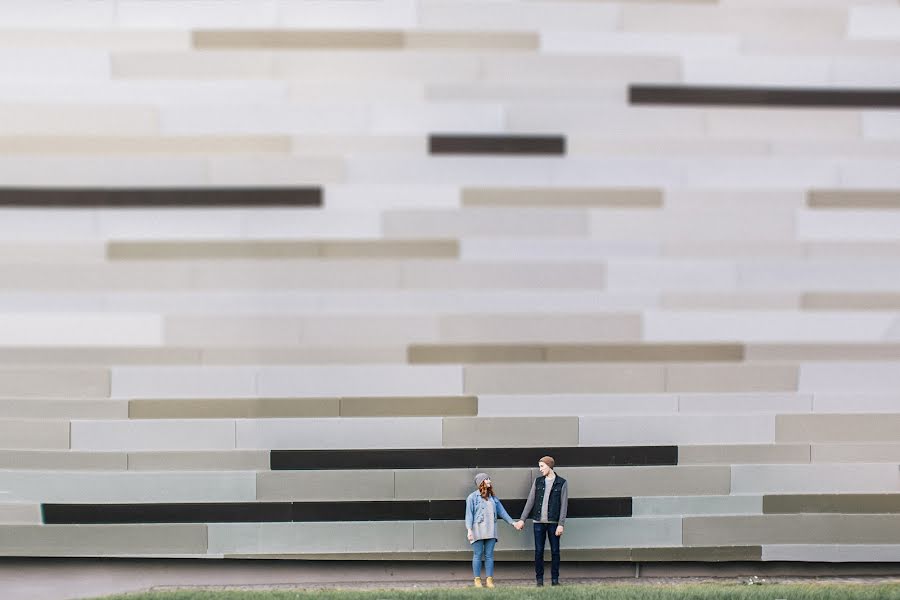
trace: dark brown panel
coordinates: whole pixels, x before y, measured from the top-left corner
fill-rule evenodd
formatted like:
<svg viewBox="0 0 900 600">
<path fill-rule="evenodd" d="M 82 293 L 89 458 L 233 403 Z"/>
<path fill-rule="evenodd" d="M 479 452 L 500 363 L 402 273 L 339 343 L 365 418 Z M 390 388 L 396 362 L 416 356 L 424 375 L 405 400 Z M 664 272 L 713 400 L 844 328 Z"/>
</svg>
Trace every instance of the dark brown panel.
<svg viewBox="0 0 900 600">
<path fill-rule="evenodd" d="M 465 502 L 462 498 L 451 500 L 278 502 L 143 504 L 42 504 L 42 521 L 46 524 L 113 524 L 136 523 L 207 523 L 383 521 L 436 520 L 462 520 L 465 514 Z M 568 516 L 581 518 L 628 517 L 632 516 L 632 499 L 628 497 L 615 498 L 578 498 L 569 500 Z M 503 500 L 504 506 L 511 515 L 520 515 L 525 503 L 524 499 Z"/>
<path fill-rule="evenodd" d="M 636 84 L 629 86 L 629 103 L 634 104 L 749 106 L 815 107 L 854 108 L 893 108 L 900 107 L 900 90 L 888 89 L 867 89 L 752 87 L 665 85 Z"/>
<path fill-rule="evenodd" d="M 559 465 L 572 466 L 625 466 L 678 465 L 678 446 L 614 446 L 609 447 L 505 448 L 463 448 L 382 450 L 271 450 L 271 470 L 314 470 L 381 469 L 502 468 L 535 467 L 537 458 L 548 454 L 554 457 Z"/>
<path fill-rule="evenodd" d="M 320 207 L 323 201 L 322 189 L 317 187 L 298 187 L 294 188 L 167 188 L 153 189 L 69 188 L 0 188 L 0 206 L 73 207 L 194 207 L 267 206 Z"/>
<path fill-rule="evenodd" d="M 766 495 L 763 499 L 763 514 L 824 513 L 855 514 L 877 514 L 900 513 L 900 494 L 887 494 L 820 494 L 798 495 Z"/>
<path fill-rule="evenodd" d="M 505 135 L 492 136 L 488 135 L 431 135 L 429 139 L 429 153 L 434 154 L 493 154 L 560 155 L 565 154 L 565 138 L 561 136 L 527 136 Z"/>
</svg>

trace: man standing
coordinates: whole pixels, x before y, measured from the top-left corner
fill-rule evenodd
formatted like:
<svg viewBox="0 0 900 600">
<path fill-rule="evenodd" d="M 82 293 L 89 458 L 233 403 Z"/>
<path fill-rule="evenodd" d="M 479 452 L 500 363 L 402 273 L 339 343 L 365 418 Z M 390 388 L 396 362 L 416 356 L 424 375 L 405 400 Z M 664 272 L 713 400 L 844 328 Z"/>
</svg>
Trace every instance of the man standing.
<svg viewBox="0 0 900 600">
<path fill-rule="evenodd" d="M 517 529 L 523 528 L 525 520 L 530 517 L 533 521 L 535 549 L 535 570 L 537 587 L 543 586 L 544 567 L 543 560 L 545 541 L 549 539 L 551 552 L 551 585 L 559 585 L 560 548 L 560 538 L 563 534 L 565 521 L 567 513 L 568 493 L 566 480 L 554 473 L 555 461 L 551 456 L 543 456 L 538 464 L 541 475 L 534 481 L 520 519 L 516 525 Z"/>
</svg>

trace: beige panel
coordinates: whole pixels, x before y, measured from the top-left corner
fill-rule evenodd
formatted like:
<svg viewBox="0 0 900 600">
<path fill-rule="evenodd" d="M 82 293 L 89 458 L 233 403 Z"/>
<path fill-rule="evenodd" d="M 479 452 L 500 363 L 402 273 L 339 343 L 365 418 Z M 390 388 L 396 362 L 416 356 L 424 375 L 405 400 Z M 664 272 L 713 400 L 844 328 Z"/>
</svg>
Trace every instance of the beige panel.
<svg viewBox="0 0 900 600">
<path fill-rule="evenodd" d="M 46 368 L 25 369 L 5 368 L 0 370 L 0 397 L 13 398 L 110 398 L 110 372 L 106 369 Z"/>
<path fill-rule="evenodd" d="M 163 326 L 163 334 L 166 345 L 183 346 L 188 344 L 209 346 L 290 347 L 298 344 L 302 329 L 300 318 L 291 315 L 279 316 L 262 315 L 254 316 L 237 315 L 233 316 L 195 316 L 165 316 Z"/>
<path fill-rule="evenodd" d="M 257 473 L 256 490 L 256 500 L 267 501 L 293 500 L 302 501 L 325 501 L 390 500 L 394 498 L 394 472 L 389 470 L 357 470 L 323 471 L 311 470 L 299 472 L 279 471 Z"/>
<path fill-rule="evenodd" d="M 783 442 L 900 442 L 900 414 L 810 414 L 806 415 L 776 415 L 776 441 Z"/>
<path fill-rule="evenodd" d="M 125 452 L 82 452 L 66 450 L 10 450 L 0 452 L 0 469 L 9 470 L 53 470 L 76 471 L 85 470 L 108 471 L 124 471 L 127 467 L 127 458 Z"/>
<path fill-rule="evenodd" d="M 740 344 L 688 344 L 645 343 L 647 344 L 636 344 L 574 345 L 547 346 L 545 359 L 549 362 L 630 362 L 634 363 L 645 362 L 741 362 L 744 358 L 744 347 Z"/>
<path fill-rule="evenodd" d="M 286 259 L 311 258 L 319 256 L 316 242 L 291 241 L 150 241 L 113 241 L 108 242 L 107 257 L 111 260 L 171 260 L 242 259 Z"/>
<path fill-rule="evenodd" d="M 232 451 L 182 451 L 160 452 L 130 452 L 127 456 L 127 469 L 135 471 L 267 471 L 270 465 L 268 451 L 240 450 Z"/>
<path fill-rule="evenodd" d="M 77 400 L 73 399 L 53 400 L 31 399 L 26 400 L 0 399 L 0 418 L 37 419 L 86 419 L 127 418 L 128 410 L 128 402 L 115 400 Z"/>
<path fill-rule="evenodd" d="M 738 293 L 670 292 L 662 292 L 660 299 L 660 308 L 667 309 L 691 311 L 709 310 L 794 310 L 800 307 L 800 293 L 782 292 L 776 293 L 743 291 Z"/>
<path fill-rule="evenodd" d="M 868 463 L 900 463 L 900 443 L 869 443 L 851 444 L 811 444 L 811 460 L 815 463 L 845 463 L 849 462 Z"/>
<path fill-rule="evenodd" d="M 663 193 L 661 189 L 647 188 L 516 188 L 462 188 L 462 205 L 483 207 L 487 206 L 502 207 L 584 207 L 607 208 L 661 208 L 663 204 Z"/>
<path fill-rule="evenodd" d="M 544 446 L 578 446 L 578 417 L 478 417 L 474 418 L 456 417 L 443 418 L 443 447 L 479 447 L 492 446 L 496 447 L 519 446 L 524 447 L 533 446 L 537 439 Z"/>
<path fill-rule="evenodd" d="M 144 525 L 18 525 L 4 526 L 0 538 L 0 556 L 82 556 L 89 557 L 119 555 L 159 555 L 188 554 L 205 555 L 207 551 L 207 526 L 190 524 L 169 525 L 165 524 Z"/>
<path fill-rule="evenodd" d="M 540 39 L 538 34 L 534 32 L 485 32 L 425 31 L 408 31 L 403 34 L 405 48 L 416 49 L 492 50 L 537 50 L 540 46 Z"/>
<path fill-rule="evenodd" d="M 665 368 L 661 366 L 625 364 L 621 365 L 543 365 L 521 366 L 469 366 L 464 368 L 464 392 L 478 394 L 535 393 L 649 393 L 665 391 Z"/>
<path fill-rule="evenodd" d="M 364 240 L 330 241 L 297 241 L 255 240 L 244 241 L 110 241 L 107 248 L 107 257 L 112 260 L 147 260 L 270 259 L 351 258 L 363 259 L 372 258 L 455 258 L 459 256 L 459 243 L 454 240 Z"/>
<path fill-rule="evenodd" d="M 545 354 L 544 347 L 529 345 L 437 345 L 414 344 L 408 347 L 407 361 L 411 364 L 435 364 L 448 363 L 453 364 L 492 363 L 496 362 L 507 363 L 543 362 Z"/>
<path fill-rule="evenodd" d="M 64 348 L 60 347 L 32 348 L 11 348 L 0 348 L 0 364 L 21 365 L 83 366 L 126 365 L 171 365 L 200 364 L 201 351 L 197 349 L 176 348 L 172 347 L 161 348 L 141 347 L 87 348 Z"/>
<path fill-rule="evenodd" d="M 70 421 L 62 420 L 53 421 L 49 420 L 0 420 L 0 448 L 5 449 L 68 449 L 70 445 Z"/>
<path fill-rule="evenodd" d="M 763 500 L 763 514 L 818 513 L 859 514 L 877 514 L 900 513 L 900 494 L 803 494 L 795 495 L 788 494 L 784 495 L 764 495 Z"/>
<path fill-rule="evenodd" d="M 728 466 L 645 466 L 643 467 L 575 467 L 559 468 L 557 472 L 571 482 L 570 497 L 674 496 L 728 495 L 730 491 L 731 471 Z"/>
<path fill-rule="evenodd" d="M 0 525 L 7 524 L 40 524 L 42 520 L 40 504 L 14 503 L 3 503 L 0 495 Z"/>
<path fill-rule="evenodd" d="M 98 106 L 70 104 L 51 104 L 3 104 L 0 113 L 0 133 L 7 135 L 52 135 L 75 136 L 106 135 L 154 135 L 159 133 L 158 115 L 154 108 L 139 106 Z"/>
<path fill-rule="evenodd" d="M 766 444 L 762 445 L 716 445 L 678 446 L 678 465 L 685 464 L 806 464 L 810 462 L 810 446 L 805 444 L 781 444 L 773 445 Z"/>
<path fill-rule="evenodd" d="M 709 364 L 707 365 L 671 365 L 666 368 L 666 391 L 673 392 L 744 392 L 767 391 L 798 391 L 798 367 L 786 365 L 743 365 L 737 366 Z"/>
<path fill-rule="evenodd" d="M 320 242 L 318 247 L 321 257 L 338 259 L 351 258 L 363 259 L 368 258 L 374 259 L 389 258 L 458 258 L 460 254 L 458 240 L 387 240 L 359 241 L 340 241 Z"/>
<path fill-rule="evenodd" d="M 340 401 L 336 398 L 265 398 L 261 399 L 243 399 L 133 400 L 129 401 L 129 419 L 185 419 L 216 418 L 272 418 L 337 417 L 340 413 Z"/>
<path fill-rule="evenodd" d="M 125 137 L 112 135 L 106 136 L 58 136 L 54 135 L 34 136 L 19 135 L 0 138 L 0 152 L 7 154 L 30 154 L 75 155 L 168 154 L 289 154 L 293 148 L 290 136 L 173 136 L 161 137 L 147 136 Z"/>
<path fill-rule="evenodd" d="M 478 399 L 474 396 L 447 397 L 378 397 L 356 398 L 345 397 L 340 399 L 340 417 L 380 417 L 429 416 L 476 416 L 478 409 Z"/>
<path fill-rule="evenodd" d="M 265 365 L 314 364 L 318 365 L 329 364 L 392 363 L 406 363 L 406 349 L 402 347 L 317 347 L 305 346 L 300 348 L 213 348 L 201 350 L 203 365 L 244 365 L 248 364 Z"/>
<path fill-rule="evenodd" d="M 900 293 L 880 292 L 865 293 L 861 292 L 811 292 L 802 294 L 801 301 L 801 308 L 808 310 L 846 310 L 850 311 L 861 310 L 877 310 L 896 311 L 900 310 Z"/>
<path fill-rule="evenodd" d="M 684 546 L 763 544 L 894 544 L 900 535 L 900 515 L 845 515 L 823 514 L 791 514 L 783 515 L 708 517 L 685 517 L 683 521 Z"/>
<path fill-rule="evenodd" d="M 795 344 L 747 344 L 747 360 L 754 361 L 798 361 L 847 360 L 866 360 L 883 361 L 900 360 L 900 343 L 846 344 L 799 343 Z"/>
<path fill-rule="evenodd" d="M 808 192 L 807 199 L 807 204 L 810 208 L 823 209 L 900 209 L 900 191 L 894 190 L 854 190 L 850 189 L 830 190 L 813 189 Z"/>
<path fill-rule="evenodd" d="M 474 489 L 474 477 L 478 472 L 485 471 L 490 475 L 497 494 L 500 499 L 526 499 L 533 480 L 531 470 L 527 468 L 497 468 L 485 469 L 439 469 L 417 470 L 395 470 L 395 497 L 400 500 L 442 500 L 460 499 L 460 519 L 464 516 L 465 507 L 464 500 Z M 519 514 L 510 514 L 514 518 L 518 518 Z"/>
<path fill-rule="evenodd" d="M 357 31 L 295 30 L 194 30 L 192 34 L 192 42 L 195 49 L 319 49 L 342 48 L 382 49 L 398 49 L 404 46 L 404 35 L 397 31 Z"/>
</svg>

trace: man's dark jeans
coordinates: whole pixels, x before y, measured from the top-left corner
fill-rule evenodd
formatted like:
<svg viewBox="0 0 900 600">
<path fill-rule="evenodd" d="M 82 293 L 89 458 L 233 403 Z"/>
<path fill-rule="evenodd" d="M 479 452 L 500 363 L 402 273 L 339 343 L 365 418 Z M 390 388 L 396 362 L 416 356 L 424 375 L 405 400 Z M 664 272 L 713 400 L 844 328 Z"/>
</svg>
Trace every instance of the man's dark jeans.
<svg viewBox="0 0 900 600">
<path fill-rule="evenodd" d="M 560 537 L 556 536 L 557 523 L 539 523 L 535 522 L 533 525 L 534 529 L 535 555 L 535 570 L 536 580 L 543 581 L 544 573 L 544 558 L 545 540 L 549 539 L 551 552 L 551 578 L 554 582 L 559 579 L 560 556 Z"/>
</svg>

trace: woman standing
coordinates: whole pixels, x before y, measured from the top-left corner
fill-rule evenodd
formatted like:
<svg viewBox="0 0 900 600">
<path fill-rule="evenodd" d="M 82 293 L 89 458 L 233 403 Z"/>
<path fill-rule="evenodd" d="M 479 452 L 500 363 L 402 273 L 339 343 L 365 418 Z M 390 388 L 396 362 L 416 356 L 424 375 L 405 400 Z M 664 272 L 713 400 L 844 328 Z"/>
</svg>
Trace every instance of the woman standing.
<svg viewBox="0 0 900 600">
<path fill-rule="evenodd" d="M 495 494 L 490 477 L 485 473 L 479 473 L 475 478 L 475 483 L 477 490 L 471 493 L 466 500 L 466 519 L 467 537 L 473 548 L 473 574 L 475 587 L 482 587 L 481 578 L 481 564 L 484 559 L 487 579 L 485 584 L 489 588 L 495 587 L 493 579 L 494 561 L 494 547 L 497 541 L 496 522 L 498 516 L 518 530 L 522 528 L 509 515 Z"/>
</svg>

